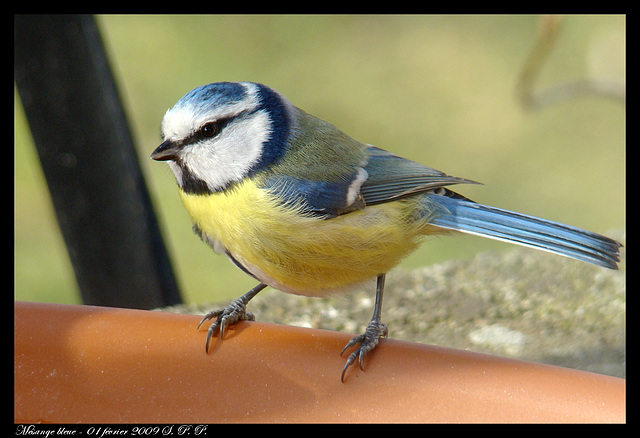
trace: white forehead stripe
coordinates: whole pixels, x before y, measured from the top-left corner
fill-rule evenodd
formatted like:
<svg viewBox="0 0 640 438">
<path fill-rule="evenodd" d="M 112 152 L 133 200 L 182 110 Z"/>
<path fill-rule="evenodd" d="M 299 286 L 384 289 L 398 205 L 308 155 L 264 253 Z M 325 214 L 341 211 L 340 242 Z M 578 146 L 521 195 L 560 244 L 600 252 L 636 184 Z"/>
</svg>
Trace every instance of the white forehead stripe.
<svg viewBox="0 0 640 438">
<path fill-rule="evenodd" d="M 203 125 L 207 122 L 233 117 L 244 111 L 249 111 L 257 108 L 260 103 L 257 93 L 258 89 L 254 84 L 248 83 L 241 83 L 245 90 L 245 94 L 241 100 L 233 101 L 226 101 L 218 105 L 205 105 L 202 100 L 198 101 L 194 96 L 187 94 L 171 108 L 166 112 L 161 124 L 162 133 L 165 140 L 177 141 L 186 138 L 196 132 Z"/>
</svg>

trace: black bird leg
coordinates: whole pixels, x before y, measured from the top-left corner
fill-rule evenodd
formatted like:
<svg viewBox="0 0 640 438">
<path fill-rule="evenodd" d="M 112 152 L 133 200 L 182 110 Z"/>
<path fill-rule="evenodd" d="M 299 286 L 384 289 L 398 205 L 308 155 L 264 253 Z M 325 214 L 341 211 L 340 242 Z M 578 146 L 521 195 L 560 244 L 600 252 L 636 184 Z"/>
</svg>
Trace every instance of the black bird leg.
<svg viewBox="0 0 640 438">
<path fill-rule="evenodd" d="M 364 333 L 351 339 L 339 354 L 343 355 L 344 351 L 358 344 L 361 344 L 355 351 L 350 354 L 343 369 L 341 376 L 341 381 L 344 382 L 345 373 L 348 367 L 358 358 L 360 369 L 364 371 L 363 364 L 363 359 L 366 354 L 375 349 L 381 338 L 386 338 L 388 334 L 388 330 L 387 325 L 381 322 L 381 315 L 382 303 L 385 279 L 385 274 L 380 274 L 377 279 L 376 297 L 373 316 Z"/>
</svg>

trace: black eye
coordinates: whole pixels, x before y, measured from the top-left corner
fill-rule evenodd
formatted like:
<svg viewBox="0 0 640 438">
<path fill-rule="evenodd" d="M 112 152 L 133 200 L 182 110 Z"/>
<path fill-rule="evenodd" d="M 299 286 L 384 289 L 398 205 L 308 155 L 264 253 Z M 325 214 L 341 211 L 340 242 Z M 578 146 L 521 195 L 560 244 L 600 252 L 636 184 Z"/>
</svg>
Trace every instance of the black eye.
<svg viewBox="0 0 640 438">
<path fill-rule="evenodd" d="M 200 131 L 203 137 L 211 138 L 218 134 L 220 127 L 218 123 L 216 122 L 207 122 L 201 127 Z"/>
</svg>

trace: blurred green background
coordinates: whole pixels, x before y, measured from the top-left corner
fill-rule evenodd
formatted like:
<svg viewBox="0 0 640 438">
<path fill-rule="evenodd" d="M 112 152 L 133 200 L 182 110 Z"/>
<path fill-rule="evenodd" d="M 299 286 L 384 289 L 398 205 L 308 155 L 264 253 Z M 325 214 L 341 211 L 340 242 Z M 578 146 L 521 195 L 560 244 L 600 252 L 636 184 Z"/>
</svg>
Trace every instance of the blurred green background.
<svg viewBox="0 0 640 438">
<path fill-rule="evenodd" d="M 479 202 L 551 219 L 601 233 L 614 229 L 625 229 L 625 105 L 619 101 L 594 96 L 571 99 L 536 111 L 524 111 L 517 103 L 514 90 L 519 73 L 538 36 L 539 16 L 306 16 L 125 16 L 99 16 L 97 19 L 139 151 L 141 161 L 185 302 L 209 302 L 237 297 L 255 282 L 208 248 L 192 233 L 190 223 L 178 197 L 173 175 L 167 166 L 147 158 L 160 141 L 159 125 L 165 111 L 191 88 L 215 81 L 260 81 L 278 90 L 299 107 L 334 124 L 352 136 L 454 175 L 482 182 L 484 186 L 459 186 L 456 190 Z M 18 96 L 14 90 L 15 120 L 14 299 L 63 303 L 80 303 L 77 288 Z M 593 77 L 624 84 L 626 67 L 626 18 L 622 16 L 564 16 L 561 32 L 533 90 Z M 504 251 L 509 245 L 480 238 L 464 235 L 432 239 L 402 263 L 406 267 L 416 267 L 490 250 Z"/>
</svg>

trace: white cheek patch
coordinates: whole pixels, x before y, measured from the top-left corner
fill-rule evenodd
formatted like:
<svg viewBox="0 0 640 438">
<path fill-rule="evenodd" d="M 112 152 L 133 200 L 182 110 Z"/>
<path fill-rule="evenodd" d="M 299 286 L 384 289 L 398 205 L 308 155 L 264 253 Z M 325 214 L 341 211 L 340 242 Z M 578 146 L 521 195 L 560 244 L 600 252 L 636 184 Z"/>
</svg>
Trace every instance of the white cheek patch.
<svg viewBox="0 0 640 438">
<path fill-rule="evenodd" d="M 182 161 L 194 176 L 201 180 L 206 182 L 211 191 L 215 191 L 226 186 L 230 183 L 241 180 L 260 159 L 264 145 L 270 134 L 270 121 L 266 111 L 260 111 L 247 117 L 235 120 L 226 125 L 218 136 L 208 141 L 201 141 L 192 145 L 186 146 L 183 152 Z"/>
</svg>

